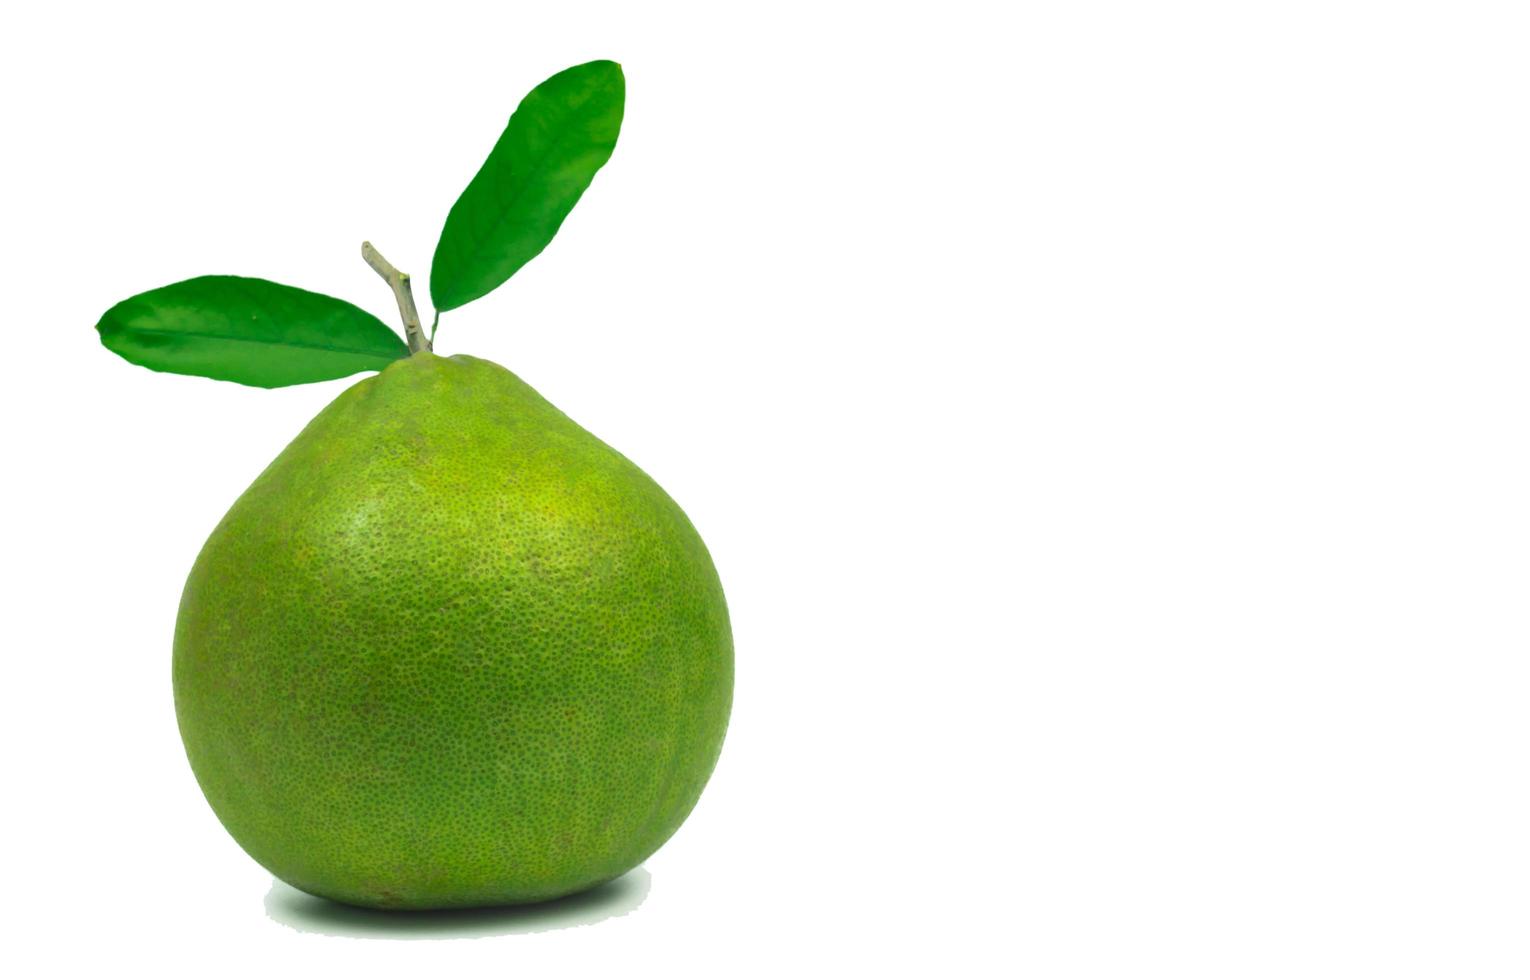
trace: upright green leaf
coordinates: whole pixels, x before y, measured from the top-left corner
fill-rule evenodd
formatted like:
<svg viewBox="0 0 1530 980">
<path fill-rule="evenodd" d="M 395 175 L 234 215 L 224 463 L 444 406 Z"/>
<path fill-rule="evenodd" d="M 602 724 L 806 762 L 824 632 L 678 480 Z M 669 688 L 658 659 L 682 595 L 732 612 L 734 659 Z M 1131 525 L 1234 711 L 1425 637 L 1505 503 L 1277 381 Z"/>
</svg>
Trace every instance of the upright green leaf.
<svg viewBox="0 0 1530 980">
<path fill-rule="evenodd" d="M 378 318 L 343 300 L 261 279 L 231 276 L 202 276 L 154 289 L 124 300 L 106 312 L 97 326 L 103 345 L 127 360 L 153 370 L 202 376 L 268 388 L 334 379 L 366 370 L 379 370 L 409 353 L 405 343 Z"/>
<path fill-rule="evenodd" d="M 612 61 L 596 61 L 566 69 L 543 82 L 523 99 L 485 163 L 450 210 L 435 252 L 430 279 L 432 302 L 438 311 L 451 310 L 486 294 L 504 282 L 545 248 L 600 168 L 608 161 L 618 138 L 624 107 L 625 85 L 621 67 Z"/>
</svg>

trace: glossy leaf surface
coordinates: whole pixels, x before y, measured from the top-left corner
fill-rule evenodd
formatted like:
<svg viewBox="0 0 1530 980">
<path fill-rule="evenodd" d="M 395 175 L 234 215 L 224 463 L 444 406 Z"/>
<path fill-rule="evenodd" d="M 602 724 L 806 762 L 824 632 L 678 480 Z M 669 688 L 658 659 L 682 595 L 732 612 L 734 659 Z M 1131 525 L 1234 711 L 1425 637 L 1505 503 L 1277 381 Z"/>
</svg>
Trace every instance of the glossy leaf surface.
<svg viewBox="0 0 1530 980">
<path fill-rule="evenodd" d="M 485 163 L 450 210 L 432 261 L 430 287 L 433 304 L 439 312 L 459 307 L 497 288 L 546 247 L 615 147 L 624 111 L 625 83 L 620 65 L 610 61 L 596 61 L 566 69 L 540 84 L 522 100 Z"/>
<path fill-rule="evenodd" d="M 104 345 L 127 360 L 153 370 L 201 376 L 267 388 L 329 380 L 368 370 L 379 370 L 409 353 L 404 341 L 375 316 L 343 300 L 262 279 L 231 276 L 203 276 L 141 293 L 111 307 L 96 326 Z"/>
</svg>

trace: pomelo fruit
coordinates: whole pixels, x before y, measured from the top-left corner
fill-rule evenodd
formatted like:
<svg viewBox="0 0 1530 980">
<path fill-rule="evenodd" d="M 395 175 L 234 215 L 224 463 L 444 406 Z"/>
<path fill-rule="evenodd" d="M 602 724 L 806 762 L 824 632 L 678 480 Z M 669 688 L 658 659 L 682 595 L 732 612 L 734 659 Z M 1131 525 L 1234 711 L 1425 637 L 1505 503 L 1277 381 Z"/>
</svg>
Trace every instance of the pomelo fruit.
<svg viewBox="0 0 1530 980">
<path fill-rule="evenodd" d="M 194 774 L 217 816 L 244 850 L 278 877 L 309 893 L 363 906 L 414 909 L 479 906 L 553 899 L 610 880 L 639 864 L 673 834 L 692 809 L 718 758 L 732 702 L 733 648 L 724 594 L 706 547 L 680 508 L 636 466 L 571 421 L 513 374 L 489 361 L 420 352 L 345 390 L 268 466 L 216 527 L 188 576 L 176 624 L 173 675 L 178 722 Z"/>
</svg>

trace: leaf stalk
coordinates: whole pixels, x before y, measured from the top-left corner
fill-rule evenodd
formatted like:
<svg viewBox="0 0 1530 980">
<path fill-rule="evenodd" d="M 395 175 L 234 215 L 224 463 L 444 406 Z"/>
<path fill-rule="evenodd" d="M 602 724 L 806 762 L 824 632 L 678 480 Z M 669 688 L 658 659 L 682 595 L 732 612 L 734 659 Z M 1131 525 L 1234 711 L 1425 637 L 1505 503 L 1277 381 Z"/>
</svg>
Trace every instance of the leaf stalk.
<svg viewBox="0 0 1530 980">
<path fill-rule="evenodd" d="M 362 245 L 362 257 L 373 270 L 388 283 L 394 293 L 405 331 L 405 338 L 411 354 L 430 351 L 432 347 L 430 338 L 425 335 L 412 293 L 409 275 L 401 272 L 383 257 L 367 240 Z"/>
</svg>

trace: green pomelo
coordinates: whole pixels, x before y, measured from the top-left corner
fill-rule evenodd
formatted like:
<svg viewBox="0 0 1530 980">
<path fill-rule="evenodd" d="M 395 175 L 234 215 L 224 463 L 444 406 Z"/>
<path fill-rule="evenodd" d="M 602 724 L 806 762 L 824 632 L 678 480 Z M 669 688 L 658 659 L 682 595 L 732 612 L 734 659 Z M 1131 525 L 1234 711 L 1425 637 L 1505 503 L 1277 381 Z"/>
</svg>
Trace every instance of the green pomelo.
<svg viewBox="0 0 1530 980">
<path fill-rule="evenodd" d="M 485 360 L 421 353 L 349 388 L 319 414 L 240 497 L 209 538 L 187 581 L 176 628 L 173 673 L 177 716 L 191 766 L 211 806 L 236 841 L 269 871 L 303 891 L 357 905 L 391 908 L 468 907 L 551 899 L 610 880 L 639 864 L 675 832 L 695 804 L 718 758 L 731 705 L 734 654 L 724 596 L 708 552 L 684 513 L 645 473 L 563 415 L 510 372 Z"/>
</svg>

